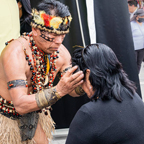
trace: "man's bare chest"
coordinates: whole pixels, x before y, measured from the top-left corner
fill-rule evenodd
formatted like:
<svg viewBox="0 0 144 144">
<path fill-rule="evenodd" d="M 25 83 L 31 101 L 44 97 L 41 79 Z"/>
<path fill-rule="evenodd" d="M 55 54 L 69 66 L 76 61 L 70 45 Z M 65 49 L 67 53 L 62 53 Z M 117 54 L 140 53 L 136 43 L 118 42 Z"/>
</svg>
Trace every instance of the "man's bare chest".
<svg viewBox="0 0 144 144">
<path fill-rule="evenodd" d="M 45 62 L 45 66 L 43 64 L 41 67 L 41 64 L 37 65 L 34 61 L 37 59 L 35 58 L 33 58 L 31 51 L 30 53 L 28 61 L 26 57 L 26 76 L 28 84 L 29 89 L 35 88 L 34 87 L 34 85 L 41 85 L 43 86 L 47 84 L 50 87 L 54 86 L 53 85 L 54 80 L 58 73 L 61 69 L 61 68 L 63 64 L 62 59 L 59 55 L 55 60 L 56 61 L 54 61 L 50 59 L 47 60 L 47 62 Z M 44 66 L 46 71 L 42 72 Z M 51 55 L 50 55 L 51 57 L 53 56 Z"/>
</svg>

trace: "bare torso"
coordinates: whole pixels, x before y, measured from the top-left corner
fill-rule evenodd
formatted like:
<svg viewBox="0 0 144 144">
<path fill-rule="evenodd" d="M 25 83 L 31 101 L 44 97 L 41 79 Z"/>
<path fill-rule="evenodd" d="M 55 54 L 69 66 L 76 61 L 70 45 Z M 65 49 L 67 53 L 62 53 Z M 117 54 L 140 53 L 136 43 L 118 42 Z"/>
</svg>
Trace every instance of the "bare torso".
<svg viewBox="0 0 144 144">
<path fill-rule="evenodd" d="M 28 41 L 24 38 L 20 38 L 17 40 L 15 40 L 8 45 L 2 53 L 0 59 L 0 95 L 5 99 L 9 101 L 12 100 L 8 89 L 7 88 L 7 82 L 13 80 L 20 79 L 27 80 L 28 84 L 28 89 L 27 94 L 29 94 L 32 90 L 32 86 L 31 81 L 32 73 L 30 70 L 30 65 L 29 67 L 27 60 L 26 62 L 24 51 L 24 46 L 26 49 L 30 59 L 32 60 L 32 54 L 31 49 L 29 46 L 29 37 L 27 37 Z M 57 71 L 54 72 L 54 76 L 55 78 L 57 74 L 60 70 L 62 72 L 65 68 L 69 67 L 70 63 L 70 55 L 67 49 L 62 45 L 61 45 L 58 50 L 59 50 L 59 57 L 60 58 L 56 59 L 56 67 Z M 6 56 L 9 64 L 10 62 L 12 67 L 14 65 L 13 61 L 14 62 L 17 64 L 17 61 L 22 61 L 21 65 L 24 65 L 23 68 L 25 68 L 25 72 L 21 73 L 16 74 L 9 74 L 9 76 L 4 72 L 6 71 L 11 70 L 10 65 L 8 64 L 8 67 L 4 61 L 6 61 Z M 13 69 L 13 73 L 18 73 L 15 71 L 21 71 L 21 66 L 18 66 L 17 65 L 16 69 Z M 12 61 L 10 60 L 13 59 Z M 32 63 L 33 65 L 33 60 Z"/>
</svg>

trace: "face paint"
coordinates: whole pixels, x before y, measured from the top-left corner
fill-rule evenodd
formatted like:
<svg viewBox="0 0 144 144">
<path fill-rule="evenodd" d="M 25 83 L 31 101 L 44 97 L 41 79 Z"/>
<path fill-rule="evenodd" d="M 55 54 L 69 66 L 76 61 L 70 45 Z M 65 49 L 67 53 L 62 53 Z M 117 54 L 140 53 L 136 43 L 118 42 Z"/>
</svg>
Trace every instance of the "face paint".
<svg viewBox="0 0 144 144">
<path fill-rule="evenodd" d="M 47 41 L 52 42 L 53 42 L 54 38 L 50 38 L 50 37 L 45 35 L 43 31 L 41 31 L 41 33 L 40 37 L 41 37 Z"/>
</svg>

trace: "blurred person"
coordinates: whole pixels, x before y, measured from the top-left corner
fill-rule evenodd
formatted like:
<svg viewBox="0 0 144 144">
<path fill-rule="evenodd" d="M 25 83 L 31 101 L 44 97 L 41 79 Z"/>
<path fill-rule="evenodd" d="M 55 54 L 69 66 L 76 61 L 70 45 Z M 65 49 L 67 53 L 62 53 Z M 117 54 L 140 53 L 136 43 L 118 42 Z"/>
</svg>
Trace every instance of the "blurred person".
<svg viewBox="0 0 144 144">
<path fill-rule="evenodd" d="M 20 32 L 21 36 L 24 32 L 31 32 L 32 28 L 31 30 L 31 24 L 30 26 L 31 20 L 31 13 L 32 13 L 30 0 L 17 0 L 17 2 L 19 10 L 20 24 Z"/>
<path fill-rule="evenodd" d="M 144 103 L 136 92 L 136 88 L 133 82 L 128 79 L 127 75 L 124 71 L 121 64 L 118 60 L 112 49 L 105 45 L 100 43 L 89 45 L 84 48 L 79 48 L 75 50 L 73 54 L 72 59 L 73 66 L 77 65 L 79 70 L 83 71 L 84 75 L 84 81 L 82 85 L 83 90 L 85 91 L 88 97 L 91 101 L 85 104 L 80 108 L 71 122 L 67 139 L 66 144 L 144 144 L 144 112 L 143 114 L 144 107 Z"/>
<path fill-rule="evenodd" d="M 138 8 L 137 4 L 138 5 L 137 1 L 135 0 L 128 0 L 128 6 L 130 17 L 130 21 L 137 10 Z"/>
<path fill-rule="evenodd" d="M 135 52 L 137 65 L 138 69 L 138 74 L 140 71 L 142 62 L 144 58 L 144 10 L 142 9 L 138 9 L 136 13 L 135 12 L 133 19 L 132 17 L 131 26 L 133 39 Z"/>
<path fill-rule="evenodd" d="M 72 68 L 70 60 L 71 60 L 71 56 L 67 49 L 62 43 L 67 33 L 69 33 L 69 29 L 72 18 L 69 10 L 67 6 L 63 4 L 58 1 L 52 0 L 43 0 L 32 12 L 32 32 L 28 33 L 25 33 L 20 37 L 7 43 L 8 44 L 5 48 L 1 55 L 0 60 L 0 129 L 0 143 L 5 144 L 27 144 L 25 143 L 34 144 L 48 144 L 52 137 L 51 133 L 54 128 L 54 123 L 51 117 L 50 112 L 51 105 L 55 103 L 61 98 L 68 94 L 72 96 L 79 96 L 84 94 L 79 85 L 83 83 L 83 78 L 84 76 L 82 71 L 78 72 L 74 74 L 73 73 L 77 68 L 76 66 Z M 53 84 L 54 80 L 58 73 L 60 73 L 60 80 L 54 87 Z"/>
<path fill-rule="evenodd" d="M 0 55 L 5 46 L 5 43 L 13 38 L 14 38 L 14 39 L 19 37 L 20 35 L 20 26 L 19 17 L 19 13 L 17 5 L 16 0 L 1 0 L 0 3 L 0 14 L 1 12 L 0 19 L 1 19 L 0 26 Z"/>
</svg>

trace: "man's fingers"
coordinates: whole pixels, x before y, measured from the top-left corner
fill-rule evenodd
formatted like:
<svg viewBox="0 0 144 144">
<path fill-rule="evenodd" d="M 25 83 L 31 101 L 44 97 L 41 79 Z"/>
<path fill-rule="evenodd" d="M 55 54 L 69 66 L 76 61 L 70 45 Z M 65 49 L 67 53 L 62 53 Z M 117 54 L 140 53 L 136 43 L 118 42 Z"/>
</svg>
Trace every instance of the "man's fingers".
<svg viewBox="0 0 144 144">
<path fill-rule="evenodd" d="M 82 85 L 84 81 L 82 80 L 80 81 L 79 82 L 74 84 L 72 87 L 72 91 L 77 87 L 80 85 Z"/>
<path fill-rule="evenodd" d="M 84 82 L 82 79 L 81 81 L 75 84 L 74 86 L 75 88 L 80 85 Z"/>
<path fill-rule="evenodd" d="M 71 84 L 74 85 L 78 83 L 84 78 L 84 74 L 83 73 L 79 73 L 79 74 L 74 75 L 76 76 L 72 75 L 74 77 L 72 81 L 71 79 Z"/>
<path fill-rule="evenodd" d="M 83 72 L 82 71 L 78 71 L 80 72 L 77 72 L 69 77 L 69 80 L 70 82 L 77 81 L 80 79 L 81 80 L 84 76 Z"/>
<path fill-rule="evenodd" d="M 77 66 L 75 66 L 73 67 L 66 72 L 65 75 L 66 76 L 70 76 L 75 72 L 73 71 L 77 71 L 75 70 L 79 67 Z"/>
</svg>

